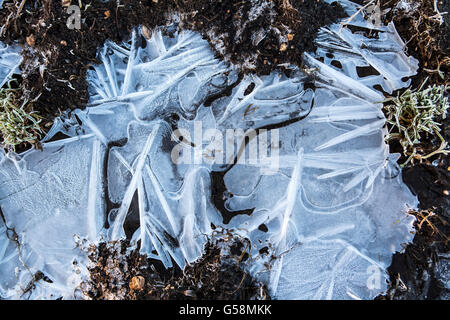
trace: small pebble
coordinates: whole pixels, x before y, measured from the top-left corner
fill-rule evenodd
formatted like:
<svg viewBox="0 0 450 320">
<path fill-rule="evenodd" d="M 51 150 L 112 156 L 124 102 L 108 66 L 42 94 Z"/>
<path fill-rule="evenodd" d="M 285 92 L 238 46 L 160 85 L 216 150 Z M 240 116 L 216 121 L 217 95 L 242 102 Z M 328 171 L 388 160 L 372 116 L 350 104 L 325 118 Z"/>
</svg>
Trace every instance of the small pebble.
<svg viewBox="0 0 450 320">
<path fill-rule="evenodd" d="M 134 276 L 130 281 L 129 286 L 131 291 L 132 290 L 140 290 L 144 289 L 145 283 L 145 279 L 141 276 Z"/>
<path fill-rule="evenodd" d="M 26 38 L 26 41 L 29 46 L 34 46 L 35 44 L 35 38 L 33 34 L 32 34 Z"/>
<path fill-rule="evenodd" d="M 143 25 L 141 29 L 142 31 L 143 36 L 148 40 L 150 40 L 150 39 L 152 35 L 152 31 L 149 29 L 144 25 Z"/>
</svg>

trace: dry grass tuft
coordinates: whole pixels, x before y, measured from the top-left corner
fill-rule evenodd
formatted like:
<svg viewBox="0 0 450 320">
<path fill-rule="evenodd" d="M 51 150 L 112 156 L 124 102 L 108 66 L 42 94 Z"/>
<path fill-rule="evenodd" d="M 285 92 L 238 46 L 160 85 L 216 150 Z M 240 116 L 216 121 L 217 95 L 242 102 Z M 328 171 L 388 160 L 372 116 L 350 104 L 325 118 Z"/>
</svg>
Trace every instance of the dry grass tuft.
<svg viewBox="0 0 450 320">
<path fill-rule="evenodd" d="M 40 125 L 42 118 L 34 111 L 30 111 L 27 101 L 20 103 L 21 91 L 16 85 L 17 81 L 12 79 L 5 88 L 0 88 L 0 128 L 1 146 L 11 151 L 15 151 L 16 146 L 24 143 L 29 144 L 36 144 L 38 140 L 43 132 Z"/>
<path fill-rule="evenodd" d="M 446 114 L 448 107 L 448 98 L 446 97 L 449 87 L 445 85 L 438 86 L 434 85 L 424 89 L 423 88 L 427 80 L 426 79 L 418 90 L 407 89 L 399 96 L 385 100 L 385 109 L 387 116 L 387 122 L 390 126 L 388 135 L 385 137 L 386 141 L 398 140 L 403 148 L 403 154 L 408 157 L 403 166 L 410 162 L 413 159 L 421 160 L 429 158 L 439 153 L 448 154 L 447 143 L 440 133 L 441 129 L 441 122 L 446 118 Z M 424 155 L 418 147 L 423 141 L 420 140 L 426 135 L 433 135 L 438 137 L 441 142 L 440 147 L 432 152 Z"/>
</svg>

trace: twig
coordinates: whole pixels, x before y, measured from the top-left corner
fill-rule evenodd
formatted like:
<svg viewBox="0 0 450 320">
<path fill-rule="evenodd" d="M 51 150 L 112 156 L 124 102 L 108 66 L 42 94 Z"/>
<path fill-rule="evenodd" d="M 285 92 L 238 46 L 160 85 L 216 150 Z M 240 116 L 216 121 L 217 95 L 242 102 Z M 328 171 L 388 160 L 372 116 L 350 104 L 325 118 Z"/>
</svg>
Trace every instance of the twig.
<svg viewBox="0 0 450 320">
<path fill-rule="evenodd" d="M 434 10 L 436 13 L 437 14 L 428 18 L 435 20 L 434 19 L 438 20 L 440 25 L 442 25 L 444 23 L 444 19 L 443 19 L 442 15 L 447 14 L 447 12 L 439 12 L 437 4 L 437 0 L 434 0 Z"/>
<path fill-rule="evenodd" d="M 363 6 L 359 9 L 351 16 L 345 21 L 340 23 L 340 28 L 339 33 L 341 33 L 343 27 L 347 25 L 360 13 L 370 5 L 374 3 L 375 0 L 372 0 L 367 3 L 367 4 Z"/>
<path fill-rule="evenodd" d="M 23 259 L 21 250 L 21 246 L 19 241 L 19 237 L 17 233 L 14 228 L 9 227 L 6 221 L 6 219 L 1 209 L 0 207 L 0 217 L 6 229 L 6 234 L 7 238 L 15 244 L 17 248 L 19 261 L 21 262 L 23 266 L 29 273 L 31 277 L 31 281 L 24 290 L 22 287 L 22 292 L 21 297 L 31 290 L 34 282 L 39 271 L 35 274 L 33 273 L 29 267 L 28 267 Z M 10 233 L 11 231 L 12 235 Z"/>
</svg>

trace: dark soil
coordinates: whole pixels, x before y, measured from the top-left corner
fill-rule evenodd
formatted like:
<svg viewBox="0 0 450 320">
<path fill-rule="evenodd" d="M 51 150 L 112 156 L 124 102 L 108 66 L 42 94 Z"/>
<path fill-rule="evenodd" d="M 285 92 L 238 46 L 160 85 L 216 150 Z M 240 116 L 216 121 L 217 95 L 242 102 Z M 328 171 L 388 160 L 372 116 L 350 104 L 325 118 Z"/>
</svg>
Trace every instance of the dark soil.
<svg viewBox="0 0 450 320">
<path fill-rule="evenodd" d="M 301 54 L 305 51 L 314 50 L 313 39 L 321 26 L 331 23 L 344 16 L 344 12 L 338 4 L 330 5 L 321 0 L 277 0 L 273 1 L 207 0 L 165 0 L 153 1 L 121 0 L 119 7 L 116 0 L 105 1 L 94 0 L 87 6 L 81 8 L 81 30 L 69 29 L 66 24 L 69 17 L 61 1 L 51 0 L 24 0 L 22 1 L 5 1 L 0 12 L 0 25 L 4 25 L 0 34 L 0 40 L 9 43 L 16 41 L 23 46 L 24 61 L 21 66 L 23 81 L 23 98 L 34 102 L 34 108 L 45 118 L 48 128 L 55 116 L 68 109 L 84 108 L 88 100 L 86 72 L 92 64 L 98 63 L 96 56 L 98 49 L 102 46 L 107 38 L 117 42 L 128 40 L 130 32 L 136 26 L 145 25 L 150 31 L 153 27 L 167 25 L 175 14 L 180 17 L 179 27 L 200 31 L 208 40 L 218 56 L 235 64 L 244 72 L 254 72 L 266 75 L 283 63 L 292 63 L 301 66 Z M 260 41 L 254 36 L 266 33 L 264 40 Z M 252 9 L 261 6 L 265 9 L 255 13 Z M 62 1 L 69 5 L 71 1 Z"/>
<path fill-rule="evenodd" d="M 395 253 L 392 263 L 388 270 L 390 277 L 390 288 L 385 298 L 394 299 L 439 299 L 449 295 L 449 290 L 444 287 L 443 279 L 439 279 L 438 263 L 449 263 L 441 255 L 449 252 L 450 216 L 449 217 L 450 200 L 444 190 L 450 190 L 450 171 L 440 167 L 424 164 L 406 168 L 403 172 L 404 181 L 418 197 L 420 203 L 418 212 L 412 212 L 417 218 L 415 225 L 417 231 L 413 243 L 407 246 L 404 253 Z"/>
<path fill-rule="evenodd" d="M 248 1 L 222 0 L 203 0 L 201 1 L 184 1 L 188 4 L 182 11 L 188 12 L 183 19 L 182 26 L 202 32 L 206 36 L 218 55 L 240 67 L 243 72 L 253 72 L 259 74 L 268 74 L 281 64 L 290 63 L 300 66 L 302 65 L 302 52 L 315 50 L 313 42 L 319 28 L 337 21 L 337 19 L 346 16 L 344 10 L 336 2 L 330 5 L 322 0 L 275 0 L 271 1 L 263 0 Z M 260 12 L 255 12 L 254 8 L 260 8 Z M 264 33 L 264 39 L 260 39 Z"/>
<path fill-rule="evenodd" d="M 378 297 L 381 299 L 446 299 L 450 294 L 449 290 L 445 288 L 444 283 L 450 279 L 442 279 L 441 271 L 442 265 L 449 264 L 449 260 L 441 256 L 449 253 L 450 215 L 450 160 L 448 156 L 441 154 L 420 162 L 416 161 L 408 165 L 402 172 L 403 181 L 419 199 L 419 210 L 410 212 L 417 217 L 416 228 L 416 235 L 412 244 L 407 245 L 403 253 L 396 253 L 388 270 L 390 277 L 389 289 L 386 295 Z M 402 11 L 396 7 L 400 0 L 382 0 L 382 9 L 390 9 L 386 16 L 386 21 L 393 21 L 400 35 L 407 44 L 407 53 L 419 60 L 419 72 L 412 80 L 412 87 L 417 88 L 429 77 L 427 85 L 444 85 L 449 83 L 450 56 L 449 51 L 450 22 L 449 15 L 443 15 L 445 19 L 442 25 L 429 18 L 436 14 L 433 7 L 433 1 L 423 0 L 416 0 L 410 1 L 417 5 L 416 10 Z M 426 136 L 420 146 L 425 154 L 437 149 L 441 142 L 436 136 Z M 447 114 L 447 118 L 442 120 L 441 133 L 448 142 L 450 120 Z M 449 12 L 450 1 L 442 0 L 438 2 L 439 12 Z M 393 142 L 390 146 L 392 152 L 402 153 L 402 149 L 398 143 Z M 403 155 L 398 162 L 402 163 L 407 159 Z M 432 69 L 442 71 L 440 75 Z M 402 93 L 397 91 L 394 95 Z"/>
<path fill-rule="evenodd" d="M 96 300 L 203 300 L 207 299 L 218 300 L 229 300 L 270 299 L 265 286 L 255 280 L 243 270 L 245 262 L 249 260 L 247 243 L 244 239 L 236 238 L 227 232 L 206 243 L 204 255 L 192 265 L 187 265 L 183 273 L 179 268 L 166 270 L 160 261 L 149 259 L 139 254 L 139 247 L 127 253 L 129 242 L 118 242 L 102 243 L 97 247 L 92 245 L 89 249 L 89 257 L 92 263 L 90 270 L 90 279 L 81 284 L 81 289 L 86 297 Z"/>
</svg>

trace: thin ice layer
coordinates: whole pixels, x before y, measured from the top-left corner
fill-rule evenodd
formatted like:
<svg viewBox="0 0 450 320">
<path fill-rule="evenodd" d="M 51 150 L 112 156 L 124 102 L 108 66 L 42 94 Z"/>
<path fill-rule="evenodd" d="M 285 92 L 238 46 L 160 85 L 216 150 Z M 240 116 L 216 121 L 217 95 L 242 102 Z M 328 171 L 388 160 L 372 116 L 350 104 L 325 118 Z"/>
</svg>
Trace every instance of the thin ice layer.
<svg viewBox="0 0 450 320">
<path fill-rule="evenodd" d="M 21 63 L 22 59 L 19 53 L 19 49 L 16 47 L 9 46 L 1 42 L 0 43 L 0 87 L 2 87 L 11 77 L 13 73 L 17 73 L 19 64 Z M 1 2 L 0 5 L 1 8 Z"/>
<path fill-rule="evenodd" d="M 102 216 L 104 211 L 101 190 L 101 164 L 100 160 L 106 148 L 92 135 L 75 137 L 71 139 L 44 144 L 42 152 L 30 151 L 22 155 L 20 160 L 4 157 L 1 162 L 0 175 L 0 201 L 8 226 L 15 229 L 19 237 L 21 260 L 2 260 L 0 266 L 3 274 L 12 275 L 6 271 L 18 267 L 18 278 L 22 289 L 14 288 L 10 282 L 1 282 L 1 289 L 13 298 L 28 297 L 50 299 L 58 295 L 68 298 L 74 295 L 72 280 L 76 275 L 72 273 L 79 251 L 76 247 L 75 236 L 80 235 L 91 241 L 95 241 L 102 226 Z M 32 277 L 38 271 L 42 272 L 51 279 L 52 283 L 41 281 L 37 283 L 36 289 L 24 295 L 23 288 L 26 288 Z"/>
<path fill-rule="evenodd" d="M 135 30 L 129 43 L 118 45 L 108 42 L 98 55 L 103 62 L 89 74 L 91 100 L 89 108 L 58 118 L 43 143 L 43 152 L 33 150 L 21 155 L 1 156 L 0 177 L 2 183 L 0 203 L 9 226 L 17 230 L 22 247 L 24 267 L 16 256 L 6 253 L 0 256 L 1 281 L 2 297 L 20 297 L 31 277 L 23 270 L 42 271 L 53 283 L 39 281 L 27 298 L 72 297 L 80 276 L 73 273 L 73 260 L 83 261 L 73 239 L 73 235 L 93 241 L 121 239 L 131 230 L 133 242 L 140 240 L 142 252 L 170 267 L 175 263 L 182 267 L 200 257 L 206 235 L 212 232 L 211 225 L 233 227 L 252 241 L 254 262 L 249 271 L 266 281 L 276 298 L 371 298 L 385 288 L 384 269 L 390 262 L 391 254 L 411 239 L 412 217 L 406 216 L 406 204 L 415 207 L 416 200 L 402 183 L 395 162 L 383 140 L 384 116 L 381 111 L 381 94 L 372 87 L 380 84 L 385 90 L 408 85 L 400 79 L 414 73 L 418 64 L 404 55 L 401 42 L 389 26 L 379 28 L 378 35 L 392 45 L 382 49 L 384 55 L 376 54 L 380 43 L 344 28 L 344 33 L 334 32 L 317 53 L 304 55 L 313 77 L 293 68 L 292 78 L 276 73 L 261 77 L 246 75 L 227 96 L 219 94 L 239 79 L 232 67 L 216 59 L 200 35 L 192 32 L 174 33 L 174 37 L 167 37 L 159 30 L 154 30 L 151 40 L 146 40 Z M 279 156 L 263 160 L 248 149 L 253 145 L 238 139 L 227 140 L 227 129 L 251 130 L 261 128 L 279 128 L 278 132 L 259 133 L 253 138 L 264 143 L 278 134 L 280 143 L 270 142 L 267 146 L 270 155 Z M 227 169 L 224 179 L 227 192 L 220 196 L 228 213 L 254 210 L 251 215 L 238 215 L 226 226 L 212 197 L 213 183 L 209 173 Z M 321 57 L 337 41 L 343 70 Z M 356 66 L 371 66 L 381 74 L 364 79 L 355 76 Z M 14 252 L 14 243 L 1 239 L 6 252 Z M 71 138 L 48 143 L 60 131 Z M 267 246 L 276 259 L 272 261 L 259 250 Z M 369 44 L 367 50 L 358 49 L 354 37 Z M 226 161 L 245 157 L 246 161 L 230 166 Z M 128 227 L 132 219 L 137 219 L 139 227 L 135 230 Z M 321 31 L 320 36 L 338 28 L 338 24 Z M 343 0 L 350 13 L 358 7 Z M 174 161 L 173 152 L 183 155 L 182 161 Z M 356 18 L 351 23 L 365 27 L 364 22 Z M 22 278 L 10 274 L 17 266 Z M 227 143 L 234 145 L 230 153 L 223 149 Z M 401 61 L 396 68 L 385 67 L 395 61 Z M 218 96 L 213 102 L 207 100 L 210 96 Z M 109 228 L 104 230 L 106 215 Z"/>
</svg>

